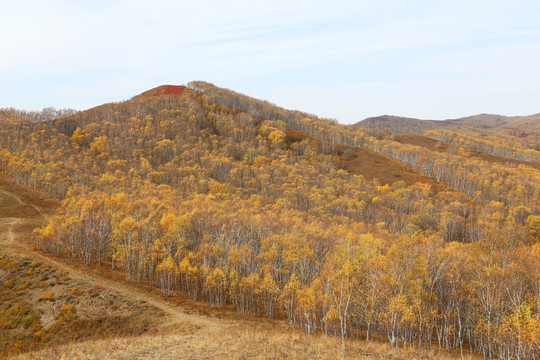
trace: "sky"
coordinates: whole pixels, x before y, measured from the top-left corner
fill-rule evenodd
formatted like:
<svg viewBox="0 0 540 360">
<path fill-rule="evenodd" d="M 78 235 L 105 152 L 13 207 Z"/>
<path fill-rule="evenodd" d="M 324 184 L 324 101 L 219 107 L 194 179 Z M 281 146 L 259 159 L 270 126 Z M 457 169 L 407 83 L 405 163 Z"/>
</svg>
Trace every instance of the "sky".
<svg viewBox="0 0 540 360">
<path fill-rule="evenodd" d="M 85 109 L 105 103 L 126 100 L 148 89 L 165 84 L 185 84 L 193 80 L 201 80 L 285 107 L 335 119 L 342 123 L 353 123 L 368 117 L 385 114 L 428 119 L 450 119 L 481 113 L 508 115 L 528 115 L 540 112 L 540 6 L 539 0 L 479 1 L 475 0 L 431 1 L 400 0 L 358 1 L 334 0 L 211 1 L 125 0 L 29 0 L 5 1 L 0 6 L 0 106 L 37 111 L 45 107 Z"/>
</svg>

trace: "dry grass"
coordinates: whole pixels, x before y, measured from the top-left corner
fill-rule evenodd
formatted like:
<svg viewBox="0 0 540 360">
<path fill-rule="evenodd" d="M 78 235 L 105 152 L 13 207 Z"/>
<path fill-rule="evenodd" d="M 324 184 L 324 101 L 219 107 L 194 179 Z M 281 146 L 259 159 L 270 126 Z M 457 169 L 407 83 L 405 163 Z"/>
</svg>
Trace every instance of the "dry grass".
<svg viewBox="0 0 540 360">
<path fill-rule="evenodd" d="M 47 349 L 37 352 L 20 355 L 17 359 L 177 359 L 318 359 L 455 359 L 458 354 L 428 350 L 419 350 L 414 348 L 394 349 L 385 344 L 341 339 L 319 335 L 308 335 L 292 328 L 283 328 L 269 329 L 265 327 L 256 327 L 251 324 L 239 323 L 233 326 L 222 329 L 204 329 L 193 332 L 180 328 L 167 334 L 153 335 L 145 335 L 138 337 L 118 338 L 96 341 L 89 341 Z M 465 356 L 466 360 L 475 357 Z"/>
<path fill-rule="evenodd" d="M 19 186 L 9 177 L 5 173 L 0 173 L 0 218 L 5 218 L 9 217 L 18 218 L 32 218 L 39 217 L 41 214 L 38 209 L 45 214 L 52 213 L 59 205 L 58 201 L 44 196 L 38 192 L 24 187 Z M 16 197 L 13 196 L 14 193 Z"/>
<path fill-rule="evenodd" d="M 348 146 L 338 146 L 338 153 L 340 156 L 339 167 L 349 172 L 357 175 L 361 175 L 368 180 L 377 179 L 379 183 L 383 185 L 388 184 L 390 185 L 397 181 L 402 181 L 409 185 L 419 182 L 429 184 L 436 190 L 444 190 L 445 186 L 434 181 L 430 178 L 419 174 L 413 171 L 409 166 L 389 157 L 364 148 Z"/>
<path fill-rule="evenodd" d="M 448 142 L 440 141 L 422 135 L 414 134 L 392 134 L 392 139 L 400 143 L 413 145 L 423 147 L 435 152 L 439 152 L 443 153 L 447 152 L 449 146 Z"/>
<path fill-rule="evenodd" d="M 372 180 L 376 179 L 382 185 L 388 184 L 389 185 L 397 181 L 402 181 L 409 185 L 419 182 L 431 185 L 433 189 L 437 191 L 444 190 L 445 186 L 434 181 L 430 178 L 419 174 L 413 171 L 409 166 L 389 157 L 364 148 L 341 145 L 337 145 L 337 151 L 339 156 L 336 163 L 338 167 L 356 175 L 361 175 L 367 180 Z M 287 128 L 287 134 L 292 141 L 299 141 L 305 139 L 310 139 L 314 140 L 314 137 L 291 128 Z"/>
<path fill-rule="evenodd" d="M 139 335 L 155 327 L 157 319 L 165 317 L 163 313 L 148 305 L 126 299 L 123 295 L 106 289 L 101 291 L 98 295 L 88 291 L 94 288 L 91 284 L 71 277 L 66 273 L 23 256 L 7 255 L 0 246 L 0 358 L 45 346 L 61 344 L 75 340 L 91 338 L 103 338 L 122 335 Z"/>
</svg>

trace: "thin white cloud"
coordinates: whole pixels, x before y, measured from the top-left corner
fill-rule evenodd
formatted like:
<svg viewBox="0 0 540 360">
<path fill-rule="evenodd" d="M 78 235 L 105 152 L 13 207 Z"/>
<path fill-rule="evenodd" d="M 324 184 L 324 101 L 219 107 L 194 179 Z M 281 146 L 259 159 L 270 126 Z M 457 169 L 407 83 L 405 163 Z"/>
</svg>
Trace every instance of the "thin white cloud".
<svg viewBox="0 0 540 360">
<path fill-rule="evenodd" d="M 425 1 L 289 1 L 255 2 L 245 0 L 219 1 L 74 1 L 62 0 L 40 1 L 23 0 L 4 4 L 0 16 L 2 55 L 0 59 L 0 106 L 14 106 L 35 109 L 42 106 L 79 106 L 123 99 L 160 83 L 183 83 L 200 78 L 287 106 L 325 115 L 349 122 L 384 112 L 418 117 L 441 118 L 482 111 L 511 113 L 538 112 L 535 84 L 540 80 L 540 6 L 536 1 L 470 0 L 429 2 Z"/>
</svg>

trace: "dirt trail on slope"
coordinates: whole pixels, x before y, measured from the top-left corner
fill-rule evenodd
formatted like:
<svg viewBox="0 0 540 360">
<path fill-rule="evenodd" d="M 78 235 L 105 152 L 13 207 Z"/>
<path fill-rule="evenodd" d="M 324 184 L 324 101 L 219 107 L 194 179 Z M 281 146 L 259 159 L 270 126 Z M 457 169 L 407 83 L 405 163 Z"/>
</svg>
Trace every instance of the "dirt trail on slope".
<svg viewBox="0 0 540 360">
<path fill-rule="evenodd" d="M 199 327 L 208 327 L 215 328 L 224 324 L 220 321 L 219 324 L 216 320 L 196 315 L 187 314 L 180 309 L 162 299 L 158 296 L 146 292 L 129 283 L 88 272 L 83 268 L 79 268 L 60 259 L 56 260 L 37 251 L 31 250 L 26 246 L 19 243 L 10 247 L 18 253 L 22 254 L 66 272 L 70 274 L 70 277 L 97 284 L 103 287 L 120 293 L 131 300 L 145 302 L 161 310 L 170 316 L 170 320 L 159 325 L 161 329 L 169 327 L 177 323 L 187 322 Z"/>
<path fill-rule="evenodd" d="M 0 225 L 4 227 L 7 225 L 7 230 L 4 235 L 3 233 L 2 236 L 2 241 L 0 241 L 0 244 L 5 244 L 7 245 L 15 243 L 15 240 L 16 236 L 14 231 L 13 228 L 22 222 L 22 219 L 18 218 L 0 218 Z"/>
<path fill-rule="evenodd" d="M 130 283 L 90 272 L 90 268 L 53 257 L 32 249 L 28 242 L 33 229 L 44 224 L 49 217 L 49 213 L 55 209 L 42 209 L 38 205 L 31 203 L 31 192 L 24 188 L 19 189 L 24 193 L 24 197 L 14 192 L 18 187 L 3 176 L 0 179 L 0 197 L 7 197 L 16 201 L 19 205 L 35 209 L 40 214 L 33 217 L 16 217 L 16 213 L 13 217 L 0 217 L 0 245 L 4 245 L 14 253 L 24 255 L 66 272 L 72 277 L 87 281 L 118 292 L 130 299 L 148 303 L 169 315 L 168 321 L 160 325 L 161 329 L 170 327 L 176 323 L 189 323 L 199 328 L 218 329 L 226 325 L 227 321 L 209 318 L 199 315 L 188 314 L 177 306 L 169 303 L 157 295 L 145 291 Z"/>
<path fill-rule="evenodd" d="M 38 206 L 34 204 L 30 204 L 25 202 L 18 196 L 17 195 L 2 189 L 0 189 L 0 193 L 1 193 L 7 196 L 15 199 L 20 205 L 27 206 L 31 207 L 37 211 L 43 218 L 48 219 L 48 215 L 45 215 L 43 211 Z"/>
</svg>

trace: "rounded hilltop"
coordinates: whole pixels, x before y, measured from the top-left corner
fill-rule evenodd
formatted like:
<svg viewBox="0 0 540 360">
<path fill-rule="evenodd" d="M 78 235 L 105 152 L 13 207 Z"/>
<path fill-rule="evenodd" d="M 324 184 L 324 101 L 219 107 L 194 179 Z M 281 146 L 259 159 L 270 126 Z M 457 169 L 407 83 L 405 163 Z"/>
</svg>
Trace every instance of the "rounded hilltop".
<svg viewBox="0 0 540 360">
<path fill-rule="evenodd" d="M 172 95 L 180 95 L 185 91 L 186 87 L 182 85 L 162 85 L 142 93 L 140 96 L 151 96 Z"/>
</svg>

